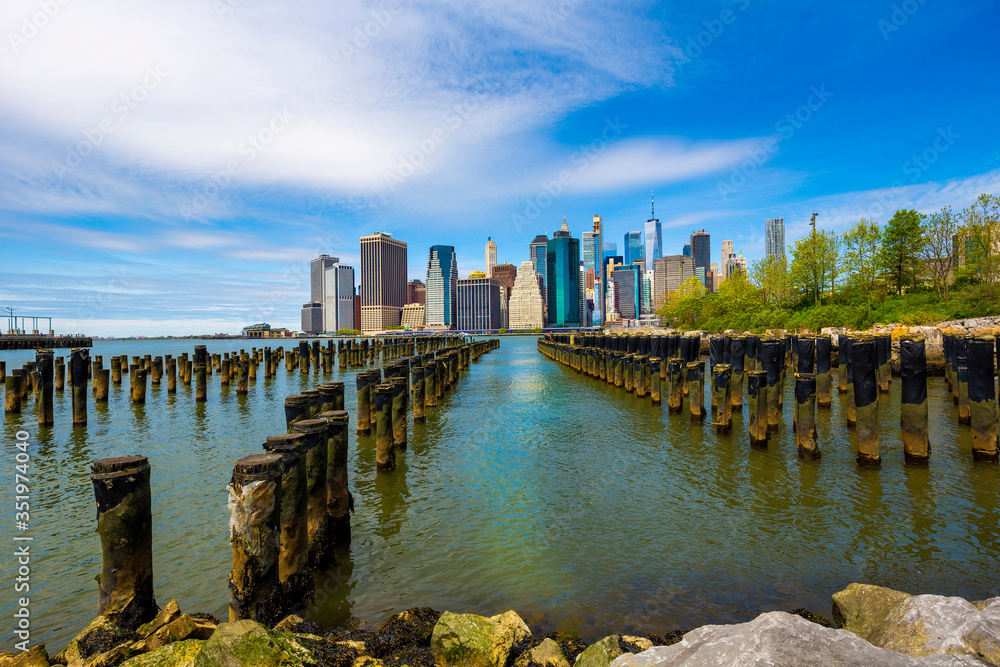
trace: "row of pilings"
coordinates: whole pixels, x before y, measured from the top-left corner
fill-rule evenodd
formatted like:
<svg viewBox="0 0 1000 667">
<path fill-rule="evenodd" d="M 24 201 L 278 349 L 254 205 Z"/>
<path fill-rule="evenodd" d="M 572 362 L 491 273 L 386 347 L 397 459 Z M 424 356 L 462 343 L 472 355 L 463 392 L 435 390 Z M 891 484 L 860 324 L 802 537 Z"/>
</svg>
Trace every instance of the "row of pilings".
<svg viewBox="0 0 1000 667">
<path fill-rule="evenodd" d="M 314 572 L 336 564 L 335 548 L 351 542 L 350 514 L 354 503 L 349 490 L 348 469 L 350 416 L 345 407 L 344 382 L 329 382 L 285 400 L 285 432 L 265 437 L 263 451 L 237 460 L 227 489 L 232 560 L 229 578 L 229 620 L 251 619 L 271 625 L 292 610 L 300 609 L 314 598 Z M 121 456 L 94 461 L 90 475 L 98 507 L 97 530 L 102 542 L 103 564 L 99 577 L 98 612 L 122 629 L 132 631 L 153 618 L 158 610 L 153 587 L 150 464 L 146 456 Z M 484 354 L 499 347 L 498 339 L 482 340 L 466 344 L 460 337 L 444 336 L 435 350 L 385 365 L 385 383 L 378 369 L 359 373 L 358 423 L 365 422 L 365 434 L 376 428 L 379 471 L 392 470 L 395 449 L 406 449 L 407 405 L 412 396 L 414 421 L 421 421 L 456 384 L 461 372 Z M 375 395 L 375 412 L 362 410 L 362 385 L 368 402 Z M 373 384 L 360 382 L 362 374 L 370 378 L 377 372 L 380 380 Z"/>
<path fill-rule="evenodd" d="M 712 423 L 721 434 L 732 430 L 732 414 L 743 410 L 745 392 L 748 411 L 748 437 L 751 447 L 767 447 L 770 436 L 780 428 L 787 375 L 794 383 L 793 429 L 799 456 L 808 459 L 821 458 L 816 427 L 816 410 L 831 407 L 833 346 L 830 335 L 800 336 L 717 335 L 708 338 L 708 369 L 703 359 L 701 334 L 674 334 L 662 335 L 628 334 L 547 334 L 538 340 L 538 351 L 576 371 L 624 389 L 660 405 L 665 394 L 670 413 L 683 413 L 686 407 L 692 421 L 705 421 L 704 392 L 711 393 Z M 975 461 L 998 461 L 998 408 L 994 379 L 1000 342 L 995 336 L 948 336 L 944 337 L 946 366 L 945 377 L 959 410 L 959 423 L 971 425 Z M 839 335 L 838 355 L 838 392 L 846 395 L 846 426 L 856 434 L 858 465 L 879 466 L 878 395 L 891 389 L 892 340 L 888 335 Z M 899 340 L 901 397 L 900 424 L 906 463 L 927 463 L 931 452 L 928 430 L 927 367 L 924 337 L 915 334 Z"/>
<path fill-rule="evenodd" d="M 193 355 L 133 356 L 122 355 L 110 357 L 106 368 L 102 355 L 91 357 L 88 348 L 73 348 L 67 360 L 47 349 L 36 350 L 36 358 L 7 375 L 6 362 L 0 361 L 0 385 L 4 386 L 4 414 L 20 414 L 27 400 L 34 399 L 39 427 L 54 426 L 54 393 L 71 392 L 73 426 L 86 426 L 88 418 L 88 396 L 96 403 L 108 403 L 111 389 L 128 381 L 130 402 L 136 405 L 145 404 L 148 386 L 166 385 L 167 395 L 176 394 L 179 386 L 193 386 L 196 403 L 208 401 L 208 379 L 218 374 L 220 391 L 227 392 L 235 385 L 236 395 L 247 395 L 259 376 L 275 378 L 283 361 L 286 373 L 332 373 L 339 360 L 339 370 L 387 363 L 416 354 L 425 354 L 461 344 L 465 339 L 450 335 L 431 334 L 422 336 L 394 337 L 384 339 L 340 340 L 335 347 L 332 339 L 323 347 L 318 340 L 302 341 L 290 349 L 268 347 L 209 354 L 205 345 L 195 345 Z"/>
</svg>

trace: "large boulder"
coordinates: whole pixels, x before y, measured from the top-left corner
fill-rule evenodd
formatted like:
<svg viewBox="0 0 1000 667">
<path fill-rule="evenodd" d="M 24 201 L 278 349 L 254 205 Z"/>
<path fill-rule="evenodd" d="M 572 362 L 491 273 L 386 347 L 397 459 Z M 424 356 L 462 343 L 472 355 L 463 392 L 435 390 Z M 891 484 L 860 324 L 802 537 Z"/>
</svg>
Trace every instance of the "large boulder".
<svg viewBox="0 0 1000 667">
<path fill-rule="evenodd" d="M 243 620 L 233 623 L 222 623 L 204 644 L 194 663 L 194 667 L 309 667 L 317 664 L 315 656 L 296 642 L 294 636 L 286 633 L 270 631 L 266 626 L 251 620 Z"/>
<path fill-rule="evenodd" d="M 551 638 L 547 638 L 534 648 L 521 654 L 515 662 L 515 667 L 570 667 L 569 663 L 558 643 Z"/>
<path fill-rule="evenodd" d="M 573 667 L 609 667 L 613 661 L 624 653 L 617 636 L 612 635 L 604 638 L 591 645 L 577 656 Z"/>
<path fill-rule="evenodd" d="M 858 584 L 852 584 L 834 595 L 834 620 L 837 626 L 854 633 L 876 646 L 913 656 L 923 656 L 941 654 L 978 656 L 993 664 L 1000 664 L 1000 597 L 974 604 L 961 598 L 933 595 L 912 595 L 877 586 Z"/>
<path fill-rule="evenodd" d="M 97 617 L 66 646 L 54 659 L 51 663 L 67 665 L 73 667 L 92 663 L 99 656 L 125 644 L 129 644 L 140 638 L 137 633 L 126 631 L 117 626 L 110 618 L 102 615 Z"/>
<path fill-rule="evenodd" d="M 39 644 L 31 648 L 27 651 L 15 653 L 0 653 L 0 667 L 49 667 L 49 662 L 48 655 L 43 645 Z"/>
<path fill-rule="evenodd" d="M 939 655 L 917 658 L 875 647 L 851 632 L 827 628 L 786 612 L 770 612 L 759 616 L 751 622 L 732 625 L 708 625 L 687 633 L 680 642 L 671 646 L 655 647 L 638 654 L 625 654 L 611 662 L 611 667 L 796 667 L 804 665 L 812 667 L 938 667 L 983 666 L 979 661 L 967 656 L 947 656 Z"/>
<path fill-rule="evenodd" d="M 196 658 L 203 648 L 204 641 L 191 639 L 175 642 L 141 655 L 132 658 L 121 664 L 121 667 L 193 667 Z"/>
<path fill-rule="evenodd" d="M 524 621 L 513 610 L 490 618 L 471 614 L 455 614 L 445 611 L 434 626 L 431 638 L 431 646 L 437 667 L 504 667 L 513 645 L 532 635 Z"/>
</svg>

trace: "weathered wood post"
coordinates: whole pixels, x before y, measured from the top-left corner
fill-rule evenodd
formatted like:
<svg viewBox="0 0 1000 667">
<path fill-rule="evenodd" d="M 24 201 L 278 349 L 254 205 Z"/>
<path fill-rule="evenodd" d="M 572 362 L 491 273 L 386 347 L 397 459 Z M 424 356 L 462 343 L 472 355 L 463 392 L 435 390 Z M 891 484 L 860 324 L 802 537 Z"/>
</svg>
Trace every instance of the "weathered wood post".
<svg viewBox="0 0 1000 667">
<path fill-rule="evenodd" d="M 994 378 L 995 373 L 994 354 L 995 338 L 990 335 L 968 338 L 967 349 L 968 383 L 968 397 L 970 408 L 970 419 L 972 434 L 972 446 L 974 461 L 996 462 L 998 458 L 997 421 L 997 405 Z"/>
<path fill-rule="evenodd" d="M 878 380 L 879 390 L 883 393 L 888 393 L 890 388 L 891 376 L 891 337 L 887 335 L 876 336 L 876 357 L 878 369 Z"/>
<path fill-rule="evenodd" d="M 167 389 L 168 394 L 176 393 L 177 385 L 177 360 L 171 357 L 166 363 Z"/>
<path fill-rule="evenodd" d="M 247 395 L 249 384 L 249 373 L 251 366 L 249 358 L 244 354 L 238 357 L 235 361 L 237 365 L 237 395 Z"/>
<path fill-rule="evenodd" d="M 307 513 L 309 552 L 309 563 L 314 566 L 322 564 L 327 558 L 326 550 L 329 542 L 326 535 L 327 522 L 327 506 L 328 502 L 326 489 L 328 434 L 329 422 L 325 419 L 309 419 L 296 422 L 293 426 L 295 432 L 302 433 L 305 437 L 307 488 Z"/>
<path fill-rule="evenodd" d="M 829 334 L 823 334 L 815 338 L 816 375 L 817 389 L 817 403 L 820 408 L 828 408 L 832 405 L 831 392 L 831 370 L 832 342 Z"/>
<path fill-rule="evenodd" d="M 677 358 L 671 358 L 668 362 L 668 411 L 671 413 L 681 413 L 683 405 L 683 399 L 681 375 L 681 360 Z"/>
<path fill-rule="evenodd" d="M 312 578 L 308 570 L 309 542 L 308 522 L 307 459 L 306 438 L 304 434 L 296 432 L 267 437 L 263 446 L 266 451 L 282 456 L 282 471 L 278 503 L 280 507 L 278 569 L 278 580 L 284 594 L 284 608 L 293 608 L 310 595 L 313 587 Z"/>
<path fill-rule="evenodd" d="M 232 570 L 229 576 L 229 623 L 248 618 L 270 626 L 280 619 L 284 611 L 283 595 L 279 576 L 280 552 L 282 455 L 269 453 L 247 456 L 236 462 L 228 489 L 228 500 L 233 558 Z"/>
<path fill-rule="evenodd" d="M 854 384 L 854 395 L 857 415 L 856 430 L 858 445 L 857 462 L 863 466 L 874 467 L 880 464 L 878 433 L 878 371 L 876 363 L 876 341 L 871 338 L 864 338 L 852 342 L 851 351 L 851 362 Z"/>
<path fill-rule="evenodd" d="M 72 398 L 73 425 L 87 425 L 87 385 L 89 362 L 89 350 L 80 348 L 73 348 L 71 352 Z"/>
<path fill-rule="evenodd" d="M 408 377 L 401 377 L 395 376 L 389 379 L 389 384 L 393 387 L 391 413 L 393 437 L 393 446 L 398 449 L 407 449 L 407 437 Z"/>
<path fill-rule="evenodd" d="M 195 346 L 193 368 L 194 366 L 196 402 L 205 402 L 207 399 L 207 351 L 205 346 Z"/>
<path fill-rule="evenodd" d="M 371 431 L 371 406 L 370 399 L 371 393 L 370 389 L 371 379 L 367 372 L 362 371 L 356 374 L 357 404 L 357 423 L 356 430 L 358 434 L 369 434 Z"/>
<path fill-rule="evenodd" d="M 54 372 L 54 354 L 52 350 L 36 350 L 36 370 L 39 387 L 38 397 L 36 408 L 38 424 L 41 428 L 54 425 L 54 398 L 53 394 Z"/>
<path fill-rule="evenodd" d="M 158 356 L 153 359 L 152 365 L 151 380 L 151 385 L 160 385 L 164 368 L 164 362 L 163 357 Z"/>
<path fill-rule="evenodd" d="M 779 399 L 782 389 L 780 378 L 784 365 L 783 358 L 783 350 L 784 342 L 779 339 L 770 339 L 761 341 L 762 355 L 761 359 L 762 369 L 767 372 L 766 394 L 768 422 L 768 432 L 776 432 L 780 425 Z"/>
<path fill-rule="evenodd" d="M 954 343 L 958 396 L 958 420 L 960 425 L 971 425 L 971 409 L 969 393 L 969 361 L 968 356 L 969 338 L 965 336 L 957 336 Z"/>
<path fill-rule="evenodd" d="M 742 412 L 747 340 L 745 336 L 736 336 L 731 339 L 729 353 L 731 364 L 730 387 L 730 405 L 731 411 Z"/>
<path fill-rule="evenodd" d="M 425 421 L 425 382 L 424 378 L 425 374 L 425 367 L 420 365 L 412 365 L 412 382 L 413 406 L 414 422 L 421 422 Z"/>
<path fill-rule="evenodd" d="M 377 384 L 375 388 L 375 412 L 377 421 L 376 430 L 376 464 L 378 470 L 393 470 L 395 466 L 395 453 L 393 445 L 393 438 L 391 414 L 391 407 L 393 390 L 391 384 Z"/>
<path fill-rule="evenodd" d="M 327 538 L 331 545 L 350 544 L 350 522 L 351 500 L 348 482 L 348 440 L 349 414 L 343 410 L 332 410 L 320 414 L 319 417 L 327 419 L 329 423 L 327 437 L 327 474 L 326 478 L 327 496 Z M 332 557 L 334 552 L 330 548 L 327 553 Z"/>
<path fill-rule="evenodd" d="M 689 410 L 692 421 L 702 422 L 707 414 L 704 404 L 702 377 L 704 368 L 704 361 L 691 361 L 687 365 L 687 369 L 689 393 Z"/>
<path fill-rule="evenodd" d="M 21 414 L 22 378 L 22 369 L 15 369 L 5 379 L 5 414 Z"/>
<path fill-rule="evenodd" d="M 147 373 L 145 369 L 139 366 L 132 366 L 130 376 L 131 399 L 133 404 L 145 404 L 146 390 Z"/>
<path fill-rule="evenodd" d="M 56 393 L 64 391 L 66 379 L 66 366 L 63 357 L 60 356 L 55 358 L 54 368 L 55 372 L 55 379 L 54 384 Z"/>
<path fill-rule="evenodd" d="M 715 396 L 714 424 L 717 429 L 717 433 L 727 433 L 731 430 L 732 422 L 732 412 L 730 394 L 730 386 L 732 371 L 731 365 L 723 363 L 717 363 L 713 372 L 713 392 Z"/>
<path fill-rule="evenodd" d="M 110 375 L 111 383 L 116 386 L 121 385 L 121 358 L 118 356 L 113 356 L 110 361 Z"/>
<path fill-rule="evenodd" d="M 650 394 L 653 405 L 661 405 L 661 358 L 652 358 L 649 363 Z"/>
<path fill-rule="evenodd" d="M 436 379 L 437 375 L 436 368 L 436 360 L 430 359 L 425 362 L 424 369 L 424 386 L 425 408 L 433 408 L 437 406 L 437 398 Z"/>
<path fill-rule="evenodd" d="M 795 432 L 798 455 L 804 459 L 817 459 L 821 457 L 821 452 L 817 444 L 816 421 L 816 378 L 814 374 L 806 373 L 795 373 L 795 391 L 797 426 Z M 803 355 L 806 350 L 803 346 L 805 339 L 799 339 L 799 366 L 803 365 Z"/>
<path fill-rule="evenodd" d="M 101 574 L 97 577 L 99 585 L 98 614 L 105 616 L 122 629 L 133 631 L 156 615 L 158 608 L 155 600 L 153 581 L 150 464 L 145 456 L 123 456 L 103 459 L 93 462 L 90 474 L 97 505 L 97 531 L 101 538 L 103 562 Z M 81 375 L 85 376 L 85 370 L 81 369 Z"/>
<path fill-rule="evenodd" d="M 924 463 L 929 460 L 930 448 L 928 428 L 927 382 L 925 340 L 922 335 L 901 338 L 900 345 L 901 395 L 900 417 L 905 460 L 908 463 Z"/>
<path fill-rule="evenodd" d="M 766 448 L 769 440 L 768 409 L 767 370 L 754 370 L 748 372 L 749 431 L 750 443 L 752 448 Z"/>
<path fill-rule="evenodd" d="M 310 418 L 310 401 L 309 397 L 303 394 L 286 396 L 284 403 L 284 408 L 287 432 L 292 433 L 296 432 L 295 425 Z"/>
</svg>

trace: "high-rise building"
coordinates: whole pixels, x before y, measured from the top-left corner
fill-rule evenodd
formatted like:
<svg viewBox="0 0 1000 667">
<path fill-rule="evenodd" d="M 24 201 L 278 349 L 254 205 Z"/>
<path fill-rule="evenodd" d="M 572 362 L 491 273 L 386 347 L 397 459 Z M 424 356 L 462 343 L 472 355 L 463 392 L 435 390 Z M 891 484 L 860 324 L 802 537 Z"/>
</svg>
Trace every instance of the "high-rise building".
<svg viewBox="0 0 1000 667">
<path fill-rule="evenodd" d="M 454 247 L 449 245 L 435 245 L 430 248 L 427 268 L 426 289 L 425 326 L 429 329 L 449 330 L 455 328 L 457 319 L 457 302 L 456 297 L 458 278 L 457 260 Z"/>
<path fill-rule="evenodd" d="M 361 269 L 360 286 L 361 308 L 361 331 L 366 332 L 376 332 L 399 326 L 402 307 L 405 306 L 407 273 L 407 246 L 405 242 L 394 239 L 388 233 L 376 232 L 375 234 L 361 238 Z"/>
<path fill-rule="evenodd" d="M 710 271 L 712 275 L 712 280 L 710 281 L 710 285 L 705 285 L 709 290 L 713 292 L 717 290 L 721 283 L 722 277 L 719 271 L 719 265 L 713 262 L 710 267 Z"/>
<path fill-rule="evenodd" d="M 546 288 L 547 280 L 547 247 L 548 239 L 547 235 L 542 234 L 536 236 L 529 246 L 530 252 L 529 256 L 533 264 L 534 270 L 542 277 L 542 293 L 544 302 L 547 308 L 547 302 L 546 298 L 547 294 Z"/>
<path fill-rule="evenodd" d="M 654 306 L 658 308 L 669 295 L 680 288 L 683 283 L 696 275 L 692 258 L 681 255 L 670 255 L 654 261 L 654 270 L 653 293 Z"/>
<path fill-rule="evenodd" d="M 616 242 L 605 242 L 603 246 L 602 261 L 602 266 L 608 257 L 613 257 L 618 255 L 618 248 Z"/>
<path fill-rule="evenodd" d="M 484 276 L 457 281 L 457 329 L 464 331 L 494 330 L 501 328 L 501 289 L 498 283 L 494 280 Z"/>
<path fill-rule="evenodd" d="M 636 260 L 645 258 L 645 250 L 642 238 L 642 233 L 638 231 L 629 231 L 624 236 L 624 243 L 623 254 L 625 258 L 625 264 L 633 264 Z"/>
<path fill-rule="evenodd" d="M 544 313 L 541 286 L 541 277 L 534 269 L 533 262 L 527 261 L 522 263 L 517 275 L 508 305 L 508 328 L 516 330 L 529 329 L 539 329 L 544 327 Z"/>
<path fill-rule="evenodd" d="M 783 218 L 772 218 L 765 221 L 765 229 L 766 255 L 768 258 L 780 255 L 785 256 L 785 226 Z"/>
<path fill-rule="evenodd" d="M 546 294 L 548 302 L 547 315 L 548 327 L 580 327 L 580 301 L 579 288 L 580 282 L 579 273 L 580 255 L 579 240 L 571 237 L 565 218 L 562 226 L 547 243 L 547 271 Z"/>
<path fill-rule="evenodd" d="M 735 257 L 734 250 L 733 241 L 729 240 L 724 240 L 722 243 L 721 259 L 719 266 L 723 273 L 725 273 L 725 268 L 728 264 L 731 258 Z"/>
<path fill-rule="evenodd" d="M 585 270 L 596 270 L 599 259 L 596 244 L 596 234 L 590 230 L 582 233 L 581 253 L 582 251 L 582 264 Z"/>
<path fill-rule="evenodd" d="M 355 285 L 353 267 L 341 264 L 338 258 L 323 254 L 310 262 L 310 292 L 311 302 L 304 305 L 302 313 L 302 331 L 310 333 L 334 333 L 341 329 L 355 329 L 354 307 Z M 315 304 L 319 304 L 318 311 Z"/>
<path fill-rule="evenodd" d="M 703 286 L 705 286 L 707 278 L 711 270 L 703 266 L 697 266 L 694 268 L 695 276 L 701 284 Z"/>
<path fill-rule="evenodd" d="M 652 269 L 655 260 L 662 257 L 662 227 L 660 221 L 655 218 L 655 207 L 651 198 L 651 218 L 645 223 L 644 230 L 645 256 L 647 263 L 647 268 Z"/>
<path fill-rule="evenodd" d="M 425 305 L 417 303 L 410 303 L 403 307 L 401 319 L 401 323 L 404 328 L 411 331 L 424 329 L 425 325 Z"/>
<path fill-rule="evenodd" d="M 593 324 L 603 324 L 604 318 L 605 305 L 603 296 L 605 283 L 601 274 L 601 267 L 603 263 L 603 246 L 602 242 L 603 236 L 603 228 L 602 217 L 598 214 L 593 215 L 593 239 L 595 256 L 594 277 L 593 290 L 594 288 L 594 319 Z"/>
<path fill-rule="evenodd" d="M 615 309 L 622 320 L 637 319 L 641 314 L 641 275 L 639 265 L 633 263 L 616 268 L 611 273 L 611 281 L 615 287 Z"/>
<path fill-rule="evenodd" d="M 579 298 L 580 326 L 591 326 L 592 320 L 589 303 L 587 297 L 587 290 L 585 285 L 587 272 L 582 265 L 578 267 L 579 283 Z"/>
<path fill-rule="evenodd" d="M 492 277 L 492 272 L 493 268 L 497 263 L 497 252 L 496 243 L 492 241 L 491 237 L 488 237 L 488 241 L 486 245 L 486 268 L 485 273 L 488 278 Z"/>
<path fill-rule="evenodd" d="M 710 234 L 701 229 L 691 235 L 691 255 L 694 260 L 694 264 L 696 268 L 703 267 L 706 271 L 710 269 L 711 261 L 710 238 Z"/>
<path fill-rule="evenodd" d="M 407 282 L 407 293 L 406 304 L 426 304 L 426 287 L 424 283 L 418 279 L 414 279 Z"/>
<path fill-rule="evenodd" d="M 687 257 L 691 257 L 691 247 L 690 243 L 683 245 L 682 256 Z"/>
<path fill-rule="evenodd" d="M 650 269 L 642 272 L 641 311 L 641 315 L 650 315 L 655 311 L 652 292 L 652 285 L 654 278 L 654 270 Z"/>
<path fill-rule="evenodd" d="M 740 273 L 745 277 L 747 274 L 747 261 L 740 250 L 739 255 L 731 256 L 725 270 L 726 278 L 730 278 L 735 274 Z"/>
<path fill-rule="evenodd" d="M 507 263 L 495 265 L 493 271 L 493 279 L 500 285 L 501 301 L 501 322 L 500 326 L 504 328 L 508 327 L 509 321 L 509 302 L 517 274 L 517 266 Z"/>
</svg>

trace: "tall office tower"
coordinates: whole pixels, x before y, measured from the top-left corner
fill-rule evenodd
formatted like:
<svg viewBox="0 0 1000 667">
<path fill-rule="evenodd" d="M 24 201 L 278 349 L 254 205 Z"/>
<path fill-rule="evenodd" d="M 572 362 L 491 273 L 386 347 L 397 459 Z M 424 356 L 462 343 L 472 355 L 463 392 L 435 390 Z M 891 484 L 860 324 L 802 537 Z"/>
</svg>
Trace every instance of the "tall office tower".
<svg viewBox="0 0 1000 667">
<path fill-rule="evenodd" d="M 516 280 L 517 272 L 517 267 L 508 263 L 493 266 L 493 279 L 500 285 L 501 307 L 501 327 L 507 328 L 509 321 L 509 300 L 511 296 L 511 292 Z"/>
<path fill-rule="evenodd" d="M 624 236 L 624 243 L 623 254 L 625 258 L 625 264 L 633 264 L 635 260 L 645 258 L 645 250 L 642 239 L 642 233 L 638 231 L 629 231 Z"/>
<path fill-rule="evenodd" d="M 649 315 L 653 314 L 655 309 L 653 304 L 652 285 L 654 278 L 654 270 L 650 269 L 643 272 L 642 277 L 642 315 Z"/>
<path fill-rule="evenodd" d="M 457 281 L 457 329 L 464 331 L 494 330 L 501 328 L 501 286 L 494 280 L 484 276 Z"/>
<path fill-rule="evenodd" d="M 407 282 L 407 291 L 406 304 L 426 304 L 426 287 L 424 283 L 418 279 L 414 279 Z"/>
<path fill-rule="evenodd" d="M 670 255 L 654 262 L 654 300 L 657 307 L 671 294 L 677 290 L 689 279 L 695 276 L 695 268 L 692 258 L 681 255 Z"/>
<path fill-rule="evenodd" d="M 662 257 L 662 229 L 660 221 L 655 218 L 655 207 L 651 198 L 651 218 L 645 223 L 644 230 L 645 256 L 648 268 L 652 269 L 655 260 Z"/>
<path fill-rule="evenodd" d="M 603 246 L 602 242 L 603 236 L 603 228 L 602 217 L 598 214 L 593 215 L 593 227 L 595 260 L 594 273 L 594 324 L 601 325 L 604 321 L 604 300 L 603 296 L 605 283 L 601 274 L 601 268 L 603 261 Z"/>
<path fill-rule="evenodd" d="M 534 269 L 534 265 L 530 260 L 522 263 L 517 275 L 508 305 L 508 328 L 517 330 L 524 329 L 539 329 L 544 327 L 544 313 L 541 286 L 541 277 Z"/>
<path fill-rule="evenodd" d="M 547 260 L 547 245 L 548 239 L 547 235 L 537 235 L 530 245 L 530 258 L 533 264 L 534 270 L 541 276 L 543 301 L 547 308 L 547 302 L 546 298 L 547 272 L 546 266 Z"/>
<path fill-rule="evenodd" d="M 724 274 L 725 272 L 725 268 L 728 264 L 731 258 L 735 256 L 733 242 L 730 240 L 724 240 L 722 243 L 721 259 L 719 266 Z"/>
<path fill-rule="evenodd" d="M 617 256 L 618 252 L 617 242 L 605 242 L 603 245 L 602 262 L 602 266 L 608 257 L 612 257 Z"/>
<path fill-rule="evenodd" d="M 725 270 L 726 277 L 727 279 L 740 272 L 743 276 L 747 276 L 747 261 L 740 250 L 740 252 L 737 256 L 731 256 Z"/>
<path fill-rule="evenodd" d="M 682 256 L 687 257 L 691 257 L 691 247 L 690 243 L 683 245 Z"/>
<path fill-rule="evenodd" d="M 457 303 L 456 296 L 458 277 L 457 261 L 454 247 L 449 245 L 435 245 L 430 248 L 427 270 L 425 320 L 427 329 L 455 329 L 457 317 Z"/>
<path fill-rule="evenodd" d="M 301 311 L 301 330 L 305 333 L 322 333 L 323 323 L 323 310 L 322 303 L 317 301 L 304 304 Z"/>
<path fill-rule="evenodd" d="M 486 245 L 486 268 L 485 273 L 488 278 L 492 277 L 492 269 L 497 263 L 497 252 L 496 243 L 491 240 L 491 237 L 488 237 L 488 241 Z"/>
<path fill-rule="evenodd" d="M 783 218 L 772 218 L 766 220 L 765 225 L 766 257 L 770 258 L 779 255 L 783 257 L 785 254 L 785 226 Z"/>
<path fill-rule="evenodd" d="M 589 231 L 582 233 L 582 240 L 581 247 L 583 268 L 588 269 L 592 269 L 596 270 L 598 258 L 598 254 L 596 244 L 596 233 Z"/>
<path fill-rule="evenodd" d="M 622 320 L 637 319 L 641 314 L 641 273 L 638 265 L 634 263 L 617 268 L 611 272 L 611 281 L 615 286 L 615 309 Z"/>
<path fill-rule="evenodd" d="M 405 305 L 407 272 L 407 243 L 392 238 L 388 233 L 377 232 L 372 235 L 361 238 L 361 269 L 360 286 L 361 308 L 361 331 L 366 332 L 376 332 L 399 326 L 402 307 Z"/>
<path fill-rule="evenodd" d="M 717 290 L 721 283 L 722 277 L 720 274 L 718 264 L 713 262 L 710 267 L 710 271 L 712 275 L 712 280 L 710 281 L 710 285 L 707 285 L 708 289 L 713 292 Z"/>
<path fill-rule="evenodd" d="M 310 292 L 311 302 L 303 307 L 302 316 L 302 331 L 310 333 L 335 332 L 340 329 L 351 329 L 355 328 L 353 300 L 355 292 L 354 287 L 354 268 L 341 264 L 338 258 L 323 254 L 310 262 Z"/>
<path fill-rule="evenodd" d="M 591 325 L 592 320 L 588 303 L 586 285 L 585 287 L 587 271 L 582 265 L 578 267 L 579 285 L 579 308 L 580 326 L 586 327 Z"/>
<path fill-rule="evenodd" d="M 710 234 L 701 229 L 691 235 L 691 255 L 694 260 L 695 267 L 703 267 L 708 271 L 711 265 L 710 248 Z"/>
<path fill-rule="evenodd" d="M 580 326 L 579 266 L 580 262 L 579 240 L 571 237 L 565 218 L 562 226 L 547 243 L 547 268 L 546 295 L 548 302 L 547 314 L 548 326 L 557 328 Z"/>
</svg>

